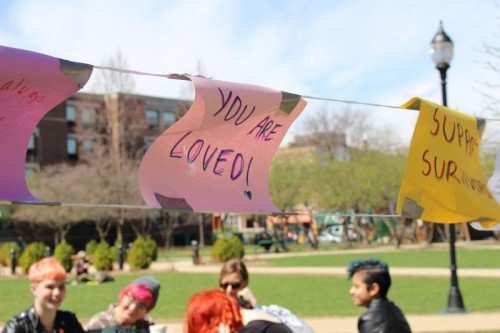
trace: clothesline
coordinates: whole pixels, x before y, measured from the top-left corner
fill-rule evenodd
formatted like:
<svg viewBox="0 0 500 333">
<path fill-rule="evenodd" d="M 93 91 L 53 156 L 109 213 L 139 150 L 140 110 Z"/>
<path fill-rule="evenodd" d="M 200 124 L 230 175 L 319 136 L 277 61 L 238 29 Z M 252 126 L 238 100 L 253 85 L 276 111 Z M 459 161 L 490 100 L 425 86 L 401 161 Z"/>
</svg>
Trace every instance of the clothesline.
<svg viewBox="0 0 500 333">
<path fill-rule="evenodd" d="M 152 73 L 134 70 L 125 69 L 113 67 L 92 65 L 94 68 L 113 71 L 128 74 L 141 75 L 146 76 L 161 77 L 170 79 L 185 80 L 189 80 L 188 75 L 190 74 L 166 74 Z M 325 101 L 336 102 L 348 104 L 362 105 L 388 108 L 397 109 L 408 110 L 398 106 L 390 105 L 374 103 L 357 101 L 338 99 L 334 98 L 311 96 L 307 95 L 302 95 L 300 96 L 306 99 Z M 479 117 L 488 121 L 500 121 L 500 118 L 489 118 Z M 200 76 L 199 74 L 194 76 Z"/>
</svg>

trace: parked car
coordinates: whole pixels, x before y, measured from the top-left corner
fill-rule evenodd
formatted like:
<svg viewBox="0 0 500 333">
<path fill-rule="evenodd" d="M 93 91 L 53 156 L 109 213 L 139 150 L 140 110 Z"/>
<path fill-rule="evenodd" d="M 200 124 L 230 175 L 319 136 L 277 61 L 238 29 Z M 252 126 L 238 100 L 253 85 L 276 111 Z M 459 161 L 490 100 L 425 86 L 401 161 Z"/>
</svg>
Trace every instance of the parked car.
<svg viewBox="0 0 500 333">
<path fill-rule="evenodd" d="M 344 240 L 344 224 L 330 224 L 323 230 L 319 233 L 318 238 L 319 243 L 342 243 Z M 351 240 L 356 240 L 357 235 L 353 230 L 352 224 L 348 226 L 348 235 Z"/>
</svg>

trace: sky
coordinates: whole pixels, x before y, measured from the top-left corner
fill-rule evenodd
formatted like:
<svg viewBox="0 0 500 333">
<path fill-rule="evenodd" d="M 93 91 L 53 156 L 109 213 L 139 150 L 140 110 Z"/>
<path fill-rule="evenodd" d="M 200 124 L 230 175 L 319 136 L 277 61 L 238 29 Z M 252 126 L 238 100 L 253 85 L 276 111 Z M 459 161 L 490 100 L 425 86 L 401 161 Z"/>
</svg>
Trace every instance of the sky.
<svg viewBox="0 0 500 333">
<path fill-rule="evenodd" d="M 484 82 L 496 82 L 495 74 L 483 68 L 486 58 L 482 43 L 498 44 L 500 2 L 496 0 L 322 0 L 130 0 L 0 0 L 0 45 L 33 51 L 73 61 L 102 66 L 108 65 L 108 59 L 120 52 L 126 61 L 128 69 L 157 74 L 176 73 L 200 74 L 220 80 L 254 84 L 307 96 L 397 106 L 416 96 L 441 104 L 441 89 L 439 75 L 428 53 L 430 42 L 442 20 L 446 32 L 454 42 L 455 51 L 448 74 L 448 106 L 467 114 L 482 115 L 485 98 L 480 93 Z M 391 125 L 403 140 L 410 141 L 417 115 L 414 111 L 368 106 L 362 107 L 376 126 Z M 153 96 L 180 98 L 189 97 L 187 83 L 158 77 L 134 76 L 136 93 Z M 349 107 L 355 112 L 359 107 L 337 102 L 328 102 L 307 98 L 308 105 L 290 131 L 298 134 L 301 120 L 324 108 L 334 110 Z M 99 70 L 95 69 L 92 77 L 82 92 L 95 92 L 95 79 Z"/>
</svg>

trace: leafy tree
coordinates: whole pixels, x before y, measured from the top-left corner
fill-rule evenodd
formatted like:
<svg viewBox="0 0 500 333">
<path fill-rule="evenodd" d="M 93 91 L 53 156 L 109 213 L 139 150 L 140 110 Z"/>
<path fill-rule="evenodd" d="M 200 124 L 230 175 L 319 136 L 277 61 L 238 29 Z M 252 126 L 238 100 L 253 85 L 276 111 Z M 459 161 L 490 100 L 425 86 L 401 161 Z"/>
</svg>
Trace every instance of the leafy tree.
<svg viewBox="0 0 500 333">
<path fill-rule="evenodd" d="M 89 184 L 92 180 L 88 173 L 88 167 L 84 165 L 71 166 L 67 164 L 58 164 L 45 167 L 41 172 L 35 175 L 30 187 L 30 191 L 37 197 L 49 202 L 64 202 L 68 203 L 87 202 L 87 197 L 90 197 L 89 188 Z M 59 207 L 25 205 L 17 207 L 11 217 L 17 221 L 29 221 L 38 224 L 48 226 L 54 230 L 54 242 L 57 244 L 64 239 L 72 224 L 76 223 L 85 219 L 87 215 L 86 208 L 67 206 Z"/>
</svg>

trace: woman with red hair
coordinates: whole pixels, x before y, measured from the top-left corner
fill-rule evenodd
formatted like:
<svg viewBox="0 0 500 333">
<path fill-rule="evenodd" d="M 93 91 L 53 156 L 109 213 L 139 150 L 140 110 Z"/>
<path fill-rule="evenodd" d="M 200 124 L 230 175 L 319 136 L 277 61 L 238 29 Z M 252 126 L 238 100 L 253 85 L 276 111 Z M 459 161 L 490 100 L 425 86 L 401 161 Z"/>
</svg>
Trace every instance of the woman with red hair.
<svg viewBox="0 0 500 333">
<path fill-rule="evenodd" d="M 30 289 L 34 299 L 34 303 L 31 307 L 10 319 L 3 330 L 2 333 L 43 333 L 47 332 L 68 333 L 83 333 L 84 331 L 76 316 L 72 313 L 58 309 L 65 298 L 66 271 L 55 258 L 51 257 L 40 260 L 32 265 L 29 270 Z"/>
<path fill-rule="evenodd" d="M 264 332 L 269 333 L 293 333 L 290 329 L 276 318 L 270 315 L 249 309 L 240 308 L 236 299 L 227 295 L 222 290 L 211 290 L 198 293 L 192 296 L 188 305 L 186 323 L 187 333 L 260 333 Z"/>
<path fill-rule="evenodd" d="M 129 332 L 145 333 L 149 332 L 149 326 L 153 324 L 151 318 L 147 317 L 147 313 L 153 309 L 159 296 L 160 284 L 156 279 L 150 276 L 144 276 L 135 280 L 120 292 L 118 299 L 120 303 L 110 305 L 109 310 L 95 314 L 90 320 L 87 326 L 88 332 L 99 332 L 106 328 L 106 332 L 113 332 L 113 328 L 117 332 Z"/>
</svg>

